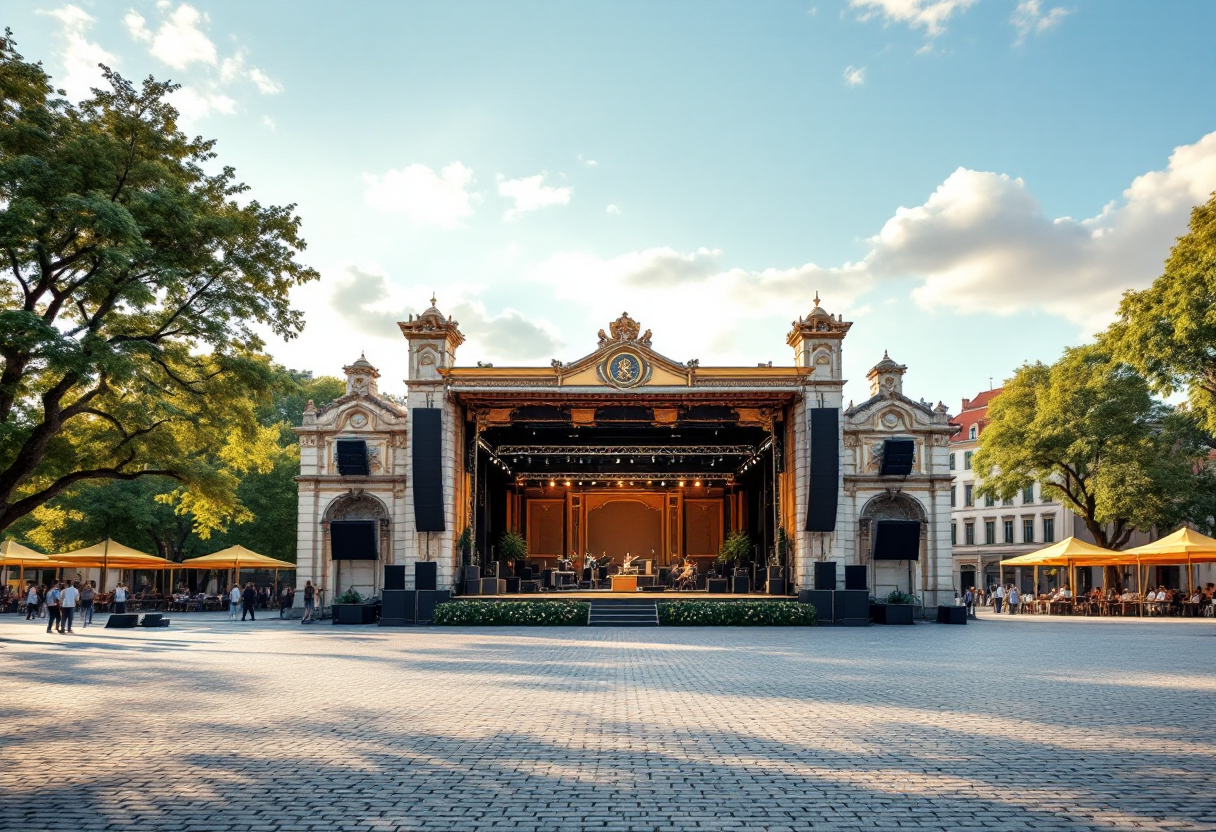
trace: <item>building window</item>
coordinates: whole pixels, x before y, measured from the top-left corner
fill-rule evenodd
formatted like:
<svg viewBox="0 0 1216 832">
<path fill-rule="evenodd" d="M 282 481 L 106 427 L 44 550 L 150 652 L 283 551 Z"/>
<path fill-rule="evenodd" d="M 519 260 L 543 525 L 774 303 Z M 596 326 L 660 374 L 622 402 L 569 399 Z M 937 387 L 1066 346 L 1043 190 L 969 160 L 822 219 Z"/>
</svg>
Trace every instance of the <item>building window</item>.
<svg viewBox="0 0 1216 832">
<path fill-rule="evenodd" d="M 953 522 L 951 524 L 951 538 L 952 546 L 957 544 L 957 523 Z"/>
<path fill-rule="evenodd" d="M 1023 489 L 1022 496 L 1023 504 L 1034 504 L 1034 485 L 1032 484 Z"/>
<path fill-rule="evenodd" d="M 968 438 L 972 440 L 977 439 L 977 426 L 971 425 L 969 431 Z"/>
<path fill-rule="evenodd" d="M 972 470 L 972 451 L 965 451 L 964 454 L 964 470 Z"/>
<path fill-rule="evenodd" d="M 1034 522 L 1033 518 L 1023 518 L 1023 543 L 1034 543 Z"/>
<path fill-rule="evenodd" d="M 956 506 L 956 497 L 957 487 L 953 485 L 950 490 L 950 504 L 952 508 Z"/>
<path fill-rule="evenodd" d="M 1004 498 L 1002 501 L 1003 506 L 1014 506 L 1014 501 L 1012 497 L 1008 498 Z"/>
<path fill-rule="evenodd" d="M 1047 543 L 1051 543 L 1055 542 L 1054 523 L 1054 518 L 1043 518 L 1043 542 Z"/>
<path fill-rule="evenodd" d="M 986 520 L 984 524 L 985 530 L 985 544 L 992 545 L 996 543 L 995 534 L 995 521 L 990 520 Z"/>
<path fill-rule="evenodd" d="M 1014 544 L 1014 520 L 1008 519 L 1003 521 L 1004 542 L 1007 544 Z"/>
<path fill-rule="evenodd" d="M 949 453 L 949 470 L 956 470 L 956 453 Z"/>
<path fill-rule="evenodd" d="M 993 507 L 995 504 L 995 498 L 990 494 L 985 496 L 985 507 Z"/>
<path fill-rule="evenodd" d="M 973 484 L 964 484 L 964 506 L 969 507 L 974 505 Z"/>
<path fill-rule="evenodd" d="M 975 545 L 975 528 L 974 523 L 968 521 L 965 525 L 965 545 Z"/>
</svg>

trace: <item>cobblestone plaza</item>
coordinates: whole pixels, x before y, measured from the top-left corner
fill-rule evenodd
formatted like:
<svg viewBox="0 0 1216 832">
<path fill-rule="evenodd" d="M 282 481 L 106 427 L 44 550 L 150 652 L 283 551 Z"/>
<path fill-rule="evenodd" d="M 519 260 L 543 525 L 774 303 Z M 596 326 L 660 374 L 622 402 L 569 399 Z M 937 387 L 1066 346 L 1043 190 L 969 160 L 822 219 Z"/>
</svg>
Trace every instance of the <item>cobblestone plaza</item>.
<svg viewBox="0 0 1216 832">
<path fill-rule="evenodd" d="M 45 635 L 42 624 L 6 618 L 0 624 L 2 755 L 0 759 L 0 828 L 29 830 L 526 829 L 1216 829 L 1216 703 L 1216 625 L 1209 621 L 985 619 L 964 628 L 935 625 L 857 629 L 399 629 L 312 627 L 274 620 L 242 625 L 207 614 L 176 617 L 170 630 L 106 631 L 97 626 L 71 636 Z"/>
</svg>

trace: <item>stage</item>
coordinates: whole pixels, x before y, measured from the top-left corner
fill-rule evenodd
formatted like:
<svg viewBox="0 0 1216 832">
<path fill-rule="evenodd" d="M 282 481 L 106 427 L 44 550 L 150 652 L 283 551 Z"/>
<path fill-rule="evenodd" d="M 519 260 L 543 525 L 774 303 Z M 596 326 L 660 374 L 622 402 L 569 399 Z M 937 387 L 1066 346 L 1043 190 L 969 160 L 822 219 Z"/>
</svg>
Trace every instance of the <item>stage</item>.
<svg viewBox="0 0 1216 832">
<path fill-rule="evenodd" d="M 564 591 L 549 591 L 541 593 L 514 593 L 507 595 L 499 595 L 473 596 L 465 595 L 454 597 L 451 601 L 475 601 L 484 600 L 507 601 L 539 601 L 562 600 L 589 601 L 624 600 L 661 601 L 693 600 L 708 601 L 797 601 L 797 595 L 783 595 L 716 593 L 711 594 L 703 590 L 696 591 L 634 592 L 614 592 L 610 590 L 568 590 Z"/>
</svg>

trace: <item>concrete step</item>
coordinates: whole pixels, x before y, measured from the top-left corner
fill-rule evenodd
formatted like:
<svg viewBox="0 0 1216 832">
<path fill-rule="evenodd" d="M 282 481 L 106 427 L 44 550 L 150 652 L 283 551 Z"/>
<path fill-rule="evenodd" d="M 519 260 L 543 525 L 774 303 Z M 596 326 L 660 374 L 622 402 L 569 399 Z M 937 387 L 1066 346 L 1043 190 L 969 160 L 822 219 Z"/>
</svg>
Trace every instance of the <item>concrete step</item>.
<svg viewBox="0 0 1216 832">
<path fill-rule="evenodd" d="M 610 601 L 591 601 L 588 626 L 658 626 L 657 605 L 654 601 L 612 600 Z"/>
</svg>

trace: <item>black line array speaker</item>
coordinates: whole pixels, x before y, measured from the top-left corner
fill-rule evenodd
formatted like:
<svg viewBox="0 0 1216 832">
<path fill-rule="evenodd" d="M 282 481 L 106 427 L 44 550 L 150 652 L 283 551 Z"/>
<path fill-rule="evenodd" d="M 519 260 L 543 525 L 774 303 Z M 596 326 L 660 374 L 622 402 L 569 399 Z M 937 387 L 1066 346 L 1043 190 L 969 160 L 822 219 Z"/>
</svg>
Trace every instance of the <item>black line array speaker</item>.
<svg viewBox="0 0 1216 832">
<path fill-rule="evenodd" d="M 395 589 L 386 589 L 382 592 L 381 603 L 381 614 L 379 626 L 402 626 L 415 623 L 416 619 L 416 594 L 413 590 Z"/>
<path fill-rule="evenodd" d="M 366 443 L 364 440 L 341 439 L 336 441 L 335 445 L 338 473 L 343 476 L 358 475 L 366 476 L 370 473 Z"/>
<path fill-rule="evenodd" d="M 914 455 L 914 441 L 910 439 L 886 439 L 884 445 L 880 475 L 908 476 L 912 470 Z"/>
<path fill-rule="evenodd" d="M 815 532 L 831 532 L 835 531 L 839 485 L 839 411 L 834 408 L 811 408 L 810 413 L 810 468 L 806 522 L 805 530 Z"/>
<path fill-rule="evenodd" d="M 444 505 L 442 482 L 442 410 L 438 408 L 414 408 L 412 412 L 412 453 L 415 525 L 419 532 L 445 532 Z"/>
<path fill-rule="evenodd" d="M 415 563 L 415 589 L 419 591 L 432 591 L 437 589 L 437 562 L 433 561 L 420 561 Z"/>
<path fill-rule="evenodd" d="M 384 578 L 383 587 L 384 591 L 405 590 L 405 571 L 406 569 L 404 565 L 384 565 Z"/>
<path fill-rule="evenodd" d="M 428 623 L 433 619 L 435 607 L 451 600 L 451 592 L 447 590 L 425 590 L 417 592 L 417 623 Z"/>
<path fill-rule="evenodd" d="M 376 541 L 376 522 L 372 520 L 346 520 L 330 522 L 331 559 L 336 560 L 376 560 L 378 556 Z"/>
<path fill-rule="evenodd" d="M 129 613 L 124 614 L 111 614 L 106 624 L 106 628 L 135 628 L 138 624 L 139 614 Z"/>
<path fill-rule="evenodd" d="M 844 567 L 845 575 L 845 590 L 867 590 L 867 567 L 863 565 L 847 565 Z"/>
<path fill-rule="evenodd" d="M 875 523 L 873 554 L 874 560 L 919 560 L 921 522 L 904 520 L 880 520 Z"/>
<path fill-rule="evenodd" d="M 814 589 L 824 591 L 834 591 L 837 587 L 837 564 L 833 561 L 814 562 Z"/>
</svg>

